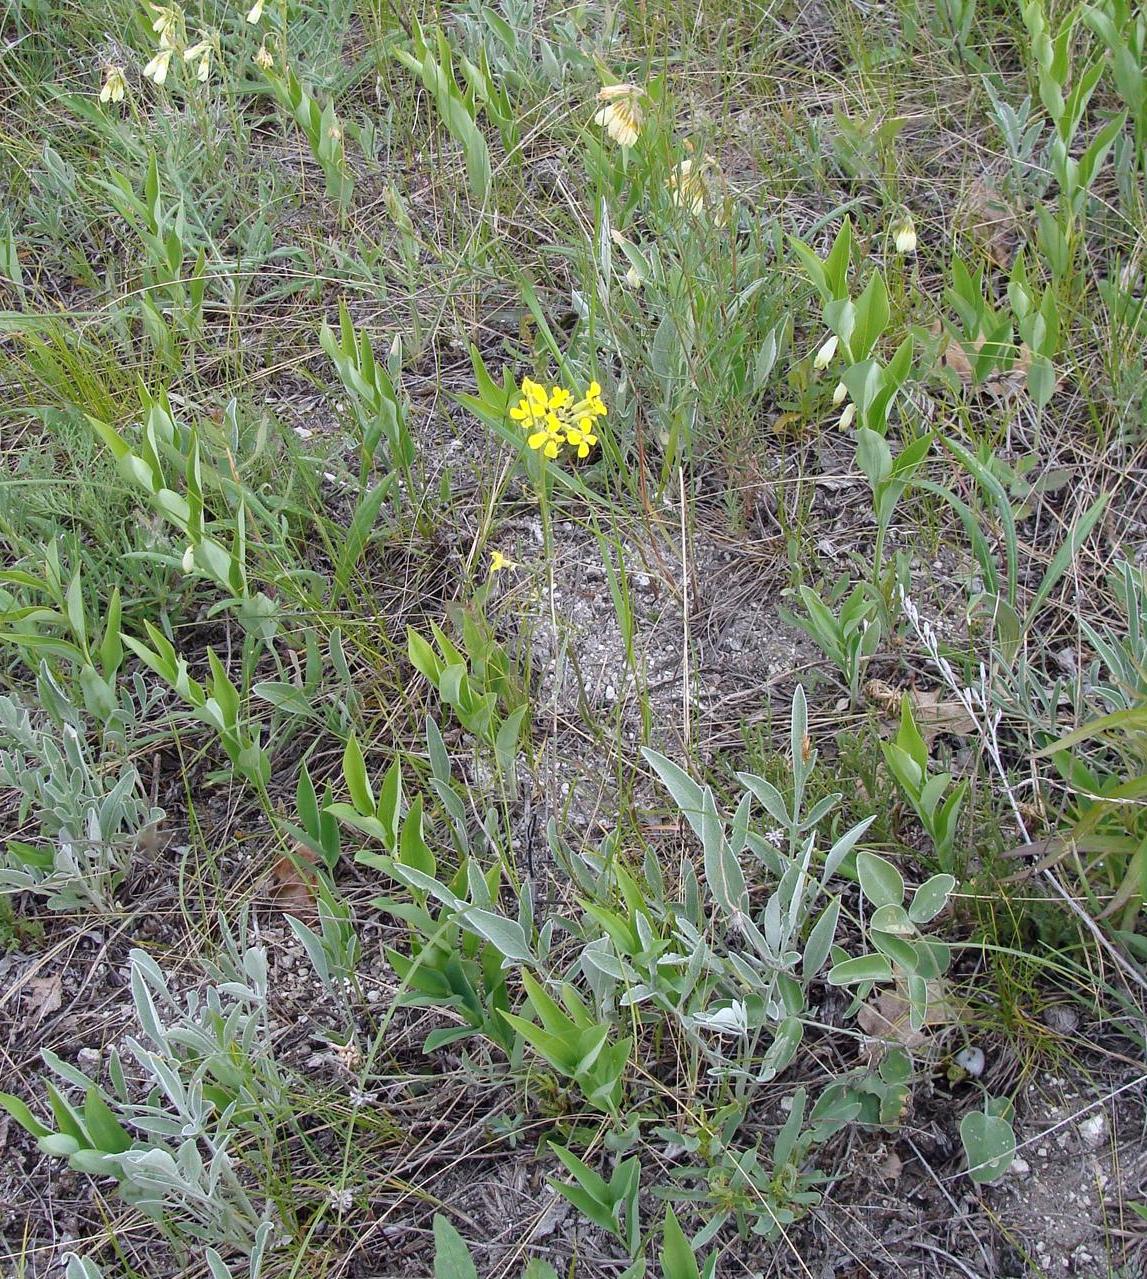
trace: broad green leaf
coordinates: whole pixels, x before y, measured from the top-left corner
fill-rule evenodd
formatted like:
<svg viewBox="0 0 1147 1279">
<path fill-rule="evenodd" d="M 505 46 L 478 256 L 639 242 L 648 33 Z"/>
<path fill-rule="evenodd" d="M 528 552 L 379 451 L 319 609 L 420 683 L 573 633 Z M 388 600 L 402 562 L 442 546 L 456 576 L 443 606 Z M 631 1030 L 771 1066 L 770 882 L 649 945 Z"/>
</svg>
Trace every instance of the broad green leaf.
<svg viewBox="0 0 1147 1279">
<path fill-rule="evenodd" d="M 994 1182 L 1006 1172 L 1014 1157 L 1016 1144 L 1012 1126 L 1004 1117 L 974 1110 L 965 1116 L 960 1125 L 960 1136 L 969 1162 L 968 1175 L 979 1184 Z"/>
<path fill-rule="evenodd" d="M 435 1248 L 433 1268 L 434 1279 L 478 1279 L 477 1272 L 473 1259 L 465 1243 L 453 1225 L 442 1214 L 435 1214 L 433 1221 Z"/>
<path fill-rule="evenodd" d="M 835 986 L 844 986 L 869 982 L 888 981 L 892 979 L 892 970 L 889 961 L 885 956 L 877 954 L 867 954 L 843 961 L 833 966 L 828 975 L 829 984 Z"/>
<path fill-rule="evenodd" d="M 926 881 L 916 890 L 908 910 L 909 917 L 915 924 L 924 924 L 930 922 L 945 908 L 949 896 L 956 884 L 955 878 L 949 874 L 936 874 Z"/>
<path fill-rule="evenodd" d="M 857 871 L 861 887 L 868 902 L 875 908 L 890 904 L 901 905 L 903 901 L 905 892 L 903 879 L 896 867 L 886 860 L 871 852 L 861 851 L 857 856 Z"/>
</svg>

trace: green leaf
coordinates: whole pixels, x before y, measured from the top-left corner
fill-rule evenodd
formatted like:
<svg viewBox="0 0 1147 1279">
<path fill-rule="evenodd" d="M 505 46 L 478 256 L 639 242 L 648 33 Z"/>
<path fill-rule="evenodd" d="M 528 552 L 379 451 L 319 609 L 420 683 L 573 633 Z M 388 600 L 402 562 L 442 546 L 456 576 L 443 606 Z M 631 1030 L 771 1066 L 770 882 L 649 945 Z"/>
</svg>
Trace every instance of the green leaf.
<svg viewBox="0 0 1147 1279">
<path fill-rule="evenodd" d="M 1014 1157 L 1016 1145 L 1013 1129 L 1007 1119 L 997 1115 L 974 1111 L 964 1116 L 960 1126 L 960 1135 L 969 1164 L 968 1175 L 978 1184 L 993 1182 L 1006 1172 Z"/>
<path fill-rule="evenodd" d="M 663 1230 L 662 1246 L 660 1256 L 663 1279 L 699 1279 L 699 1271 L 691 1243 L 685 1235 L 671 1206 L 667 1206 Z"/>
<path fill-rule="evenodd" d="M 367 546 L 382 506 L 393 485 L 395 477 L 393 473 L 386 476 L 369 492 L 362 497 L 357 506 L 342 540 L 341 548 L 335 569 L 332 595 L 329 607 L 333 608 L 344 595 L 352 573 Z"/>
<path fill-rule="evenodd" d="M 843 986 L 871 982 L 888 981 L 892 979 L 892 969 L 889 961 L 885 956 L 877 954 L 867 954 L 843 961 L 833 966 L 828 975 L 829 984 L 835 986 Z"/>
<path fill-rule="evenodd" d="M 419 793 L 412 802 L 401 829 L 397 858 L 398 862 L 404 866 L 411 867 L 429 876 L 434 876 L 436 869 L 436 861 L 432 851 L 424 840 L 422 828 L 423 797 Z"/>
<path fill-rule="evenodd" d="M 33 1136 L 37 1138 L 43 1138 L 50 1135 L 52 1130 L 39 1121 L 31 1110 L 21 1099 L 10 1093 L 0 1092 L 0 1107 L 4 1110 L 22 1127 Z"/>
<path fill-rule="evenodd" d="M 949 896 L 956 885 L 956 879 L 950 874 L 936 874 L 926 881 L 916 890 L 908 911 L 909 918 L 916 924 L 924 924 L 930 922 L 945 908 Z"/>
<path fill-rule="evenodd" d="M 840 897 L 833 897 L 810 932 L 805 946 L 802 964 L 802 977 L 806 983 L 817 975 L 827 958 L 834 940 L 840 909 Z"/>
<path fill-rule="evenodd" d="M 476 1268 L 467 1246 L 453 1225 L 442 1214 L 435 1214 L 433 1221 L 435 1248 L 433 1271 L 434 1279 L 478 1279 Z"/>
<path fill-rule="evenodd" d="M 465 926 L 477 933 L 493 945 L 501 955 L 518 963 L 534 966 L 537 962 L 524 931 L 518 922 L 484 909 L 471 908 L 462 915 Z"/>
<path fill-rule="evenodd" d="M 343 757 L 343 773 L 354 808 L 361 816 L 373 816 L 375 812 L 375 802 L 373 792 L 367 777 L 364 758 L 356 738 L 352 733 L 347 742 Z"/>
<path fill-rule="evenodd" d="M 874 908 L 890 904 L 899 905 L 903 903 L 905 891 L 903 879 L 896 867 L 886 860 L 868 851 L 860 851 L 857 856 L 857 872 L 865 897 Z"/>
<path fill-rule="evenodd" d="M 875 909 L 869 921 L 869 927 L 877 932 L 899 936 L 915 936 L 916 928 L 901 904 L 890 903 Z"/>
<path fill-rule="evenodd" d="M 132 1145 L 132 1138 L 119 1122 L 97 1089 L 93 1087 L 87 1091 L 84 1108 L 84 1118 L 88 1134 L 97 1150 L 111 1154 L 120 1154 L 130 1149 Z"/>
</svg>

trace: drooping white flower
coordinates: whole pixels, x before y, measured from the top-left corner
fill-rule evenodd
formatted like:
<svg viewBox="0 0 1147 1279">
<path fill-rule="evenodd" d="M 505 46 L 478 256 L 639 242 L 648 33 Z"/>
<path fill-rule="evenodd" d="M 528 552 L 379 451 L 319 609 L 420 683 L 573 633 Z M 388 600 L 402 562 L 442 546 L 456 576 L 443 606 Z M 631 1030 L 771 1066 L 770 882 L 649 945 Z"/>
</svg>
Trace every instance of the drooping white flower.
<svg viewBox="0 0 1147 1279">
<path fill-rule="evenodd" d="M 150 79 L 157 85 L 163 85 L 166 80 L 174 51 L 170 46 L 159 49 L 143 69 L 144 77 Z"/>
<path fill-rule="evenodd" d="M 917 235 L 913 219 L 909 213 L 905 212 L 893 228 L 893 240 L 896 251 L 901 254 L 908 255 L 915 254 L 917 247 Z"/>
<path fill-rule="evenodd" d="M 123 101 L 126 93 L 126 81 L 124 67 L 117 65 L 110 65 L 106 68 L 104 82 L 99 95 L 99 100 L 104 103 L 119 103 Z"/>
<path fill-rule="evenodd" d="M 813 367 L 817 370 L 824 370 L 832 360 L 836 352 L 839 340 L 837 335 L 833 334 L 822 343 L 813 360 Z"/>
</svg>

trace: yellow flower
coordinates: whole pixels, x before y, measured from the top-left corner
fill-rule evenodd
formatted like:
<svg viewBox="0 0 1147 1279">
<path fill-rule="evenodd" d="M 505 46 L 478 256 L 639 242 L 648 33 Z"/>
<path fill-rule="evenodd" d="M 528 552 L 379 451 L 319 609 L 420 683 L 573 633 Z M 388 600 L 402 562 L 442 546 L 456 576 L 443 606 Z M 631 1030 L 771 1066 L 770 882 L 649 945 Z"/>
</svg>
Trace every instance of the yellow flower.
<svg viewBox="0 0 1147 1279">
<path fill-rule="evenodd" d="M 509 559 L 499 550 L 496 549 L 492 551 L 489 569 L 490 576 L 504 569 L 517 567 L 517 563 Z"/>
<path fill-rule="evenodd" d="M 832 360 L 836 352 L 839 340 L 835 334 L 824 341 L 818 350 L 813 361 L 813 368 L 819 371 L 825 369 Z"/>
<path fill-rule="evenodd" d="M 528 438 L 527 442 L 530 448 L 542 451 L 548 459 L 556 459 L 565 440 L 565 436 L 561 431 L 546 423 L 541 430 L 533 432 Z"/>
<path fill-rule="evenodd" d="M 915 254 L 917 247 L 917 235 L 913 219 L 908 211 L 904 213 L 892 229 L 893 240 L 896 251 L 901 254 L 908 255 Z"/>
<path fill-rule="evenodd" d="M 246 14 L 246 20 L 248 24 L 255 25 L 260 21 L 263 13 L 264 5 L 264 0 L 255 0 L 255 2 Z"/>
<path fill-rule="evenodd" d="M 104 82 L 99 95 L 99 100 L 104 103 L 118 103 L 123 101 L 126 93 L 126 82 L 124 68 L 118 65 L 110 65 L 106 68 Z"/>
<path fill-rule="evenodd" d="M 156 15 L 152 22 L 152 28 L 157 37 L 161 50 L 174 48 L 177 42 L 178 36 L 182 21 L 182 10 L 176 5 L 162 6 L 151 4 L 149 6 Z"/>
<path fill-rule="evenodd" d="M 851 426 L 856 414 L 856 404 L 850 401 L 845 407 L 840 416 L 838 424 L 840 430 L 846 430 Z"/>
<path fill-rule="evenodd" d="M 262 70 L 269 70 L 274 64 L 274 59 L 264 41 L 253 56 L 254 63 Z"/>
<path fill-rule="evenodd" d="M 523 395 L 510 410 L 510 417 L 529 431 L 527 443 L 530 448 L 542 451 L 548 459 L 557 459 L 564 445 L 569 444 L 579 458 L 585 458 L 598 441 L 595 429 L 595 420 L 606 415 L 607 411 L 598 382 L 591 382 L 584 397 L 575 401 L 572 391 L 559 385 L 552 385 L 547 393 L 545 386 L 525 378 L 522 384 Z"/>
<path fill-rule="evenodd" d="M 838 382 L 832 397 L 832 402 L 834 406 L 838 406 L 843 403 L 848 394 L 848 389 L 844 382 Z"/>
<path fill-rule="evenodd" d="M 594 123 L 603 127 L 611 138 L 624 148 L 632 147 L 640 134 L 643 122 L 643 115 L 640 103 L 643 92 L 639 86 L 624 83 L 604 86 L 597 94 L 597 100 L 604 104 L 594 116 Z"/>
<path fill-rule="evenodd" d="M 184 61 L 199 60 L 196 75 L 197 80 L 202 83 L 208 81 L 210 70 L 210 61 L 212 49 L 209 41 L 201 40 L 200 42 L 186 49 L 183 54 Z"/>
<path fill-rule="evenodd" d="M 578 420 L 577 426 L 568 426 L 566 436 L 569 444 L 577 450 L 577 456 L 582 459 L 588 456 L 590 449 L 597 444 L 597 438 L 593 428 L 593 420 L 587 415 Z"/>
<path fill-rule="evenodd" d="M 174 50 L 170 47 L 162 47 L 144 67 L 143 73 L 144 77 L 150 79 L 157 85 L 163 85 L 166 80 Z"/>
</svg>

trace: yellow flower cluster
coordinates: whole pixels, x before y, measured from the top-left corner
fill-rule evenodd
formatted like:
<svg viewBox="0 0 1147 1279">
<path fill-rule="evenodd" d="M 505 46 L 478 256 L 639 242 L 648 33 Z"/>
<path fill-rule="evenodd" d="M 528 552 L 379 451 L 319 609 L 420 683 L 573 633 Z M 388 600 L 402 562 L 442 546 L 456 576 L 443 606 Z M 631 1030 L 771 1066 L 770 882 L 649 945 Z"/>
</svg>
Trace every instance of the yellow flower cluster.
<svg viewBox="0 0 1147 1279">
<path fill-rule="evenodd" d="M 552 386 L 548 393 L 543 385 L 527 378 L 522 383 L 523 395 L 516 406 L 510 409 L 510 416 L 530 432 L 527 441 L 529 447 L 541 451 L 548 459 L 556 459 L 567 443 L 579 458 L 585 458 L 598 441 L 595 426 L 597 419 L 606 416 L 607 408 L 601 397 L 601 386 L 595 381 L 590 383 L 583 398 L 575 401 L 571 391 L 560 386 Z"/>
</svg>

